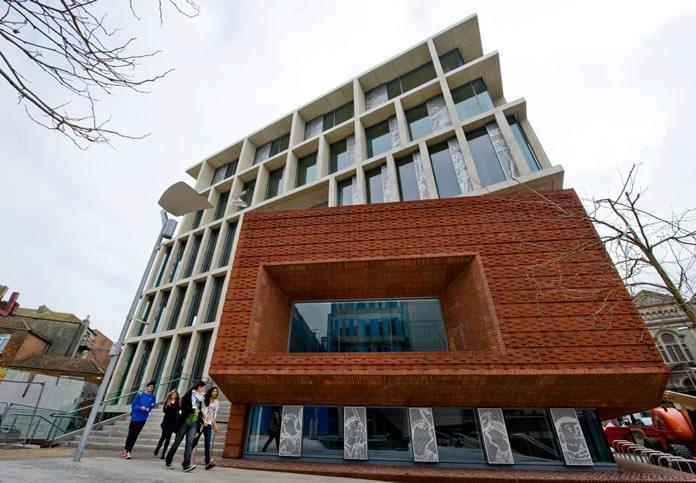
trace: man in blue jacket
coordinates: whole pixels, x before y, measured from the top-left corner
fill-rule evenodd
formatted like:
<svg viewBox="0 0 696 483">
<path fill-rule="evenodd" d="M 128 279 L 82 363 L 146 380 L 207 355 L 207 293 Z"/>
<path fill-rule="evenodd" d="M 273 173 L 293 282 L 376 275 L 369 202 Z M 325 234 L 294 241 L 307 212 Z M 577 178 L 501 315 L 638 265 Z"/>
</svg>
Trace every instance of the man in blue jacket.
<svg viewBox="0 0 696 483">
<path fill-rule="evenodd" d="M 155 381 L 150 381 L 147 385 L 145 390 L 137 395 L 133 400 L 131 404 L 132 411 L 130 424 L 124 450 L 122 456 L 126 459 L 131 459 L 131 451 L 138 437 L 146 422 L 150 412 L 156 406 L 156 398 L 154 393 Z"/>
</svg>

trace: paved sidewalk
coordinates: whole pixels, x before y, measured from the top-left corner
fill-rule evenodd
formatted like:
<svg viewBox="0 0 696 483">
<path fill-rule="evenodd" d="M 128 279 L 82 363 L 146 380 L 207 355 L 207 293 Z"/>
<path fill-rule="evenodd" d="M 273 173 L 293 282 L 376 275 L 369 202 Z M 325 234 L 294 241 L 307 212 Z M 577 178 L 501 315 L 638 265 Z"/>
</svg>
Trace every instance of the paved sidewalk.
<svg viewBox="0 0 696 483">
<path fill-rule="evenodd" d="M 308 482 L 346 483 L 365 482 L 369 480 L 313 476 L 284 473 L 216 467 L 209 471 L 200 466 L 190 473 L 184 473 L 179 464 L 168 470 L 159 459 L 150 458 L 125 460 L 113 455 L 86 455 L 79 464 L 72 461 L 72 451 L 69 457 L 26 457 L 30 450 L 11 450 L 12 452 L 19 451 L 24 453 L 15 453 L 15 458 L 7 451 L 0 452 L 0 482 L 30 482 L 34 483 L 77 482 L 102 482 L 106 483 L 129 482 L 190 482 L 204 480 L 208 483 L 217 482 L 293 483 Z"/>
</svg>

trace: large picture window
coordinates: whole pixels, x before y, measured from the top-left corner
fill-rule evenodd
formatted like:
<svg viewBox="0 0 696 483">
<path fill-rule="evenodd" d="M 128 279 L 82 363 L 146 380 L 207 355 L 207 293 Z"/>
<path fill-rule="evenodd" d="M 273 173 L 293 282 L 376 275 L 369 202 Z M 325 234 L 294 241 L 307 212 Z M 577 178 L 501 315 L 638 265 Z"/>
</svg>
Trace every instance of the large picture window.
<svg viewBox="0 0 696 483">
<path fill-rule="evenodd" d="M 556 441 L 552 424 L 546 410 L 542 409 L 504 409 L 503 413 L 514 458 L 516 463 L 529 462 L 562 461 Z"/>
<path fill-rule="evenodd" d="M 292 307 L 289 352 L 360 352 L 447 351 L 446 336 L 439 301 L 435 299 L 410 299 L 404 300 L 395 299 L 391 300 L 374 300 L 294 303 Z"/>
</svg>

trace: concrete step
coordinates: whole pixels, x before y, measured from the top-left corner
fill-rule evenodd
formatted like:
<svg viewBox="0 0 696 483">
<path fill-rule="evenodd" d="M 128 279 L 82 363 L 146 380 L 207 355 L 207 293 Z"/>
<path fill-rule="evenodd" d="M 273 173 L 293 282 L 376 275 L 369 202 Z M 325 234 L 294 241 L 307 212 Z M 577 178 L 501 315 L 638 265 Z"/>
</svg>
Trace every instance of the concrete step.
<svg viewBox="0 0 696 483">
<path fill-rule="evenodd" d="M 89 443 L 112 443 L 119 442 L 124 443 L 126 438 L 114 438 L 106 436 L 94 435 L 90 435 Z M 144 446 L 150 446 L 154 449 L 158 442 L 160 438 L 147 438 L 139 437 L 137 440 L 137 444 Z M 220 439 L 218 434 L 215 439 L 214 447 L 219 447 L 220 448 L 224 447 L 224 439 Z M 202 436 L 201 438 L 201 445 L 203 442 Z"/>
<path fill-rule="evenodd" d="M 87 446 L 89 449 L 114 451 L 119 453 L 123 451 L 124 441 L 107 443 L 103 442 L 92 442 L 90 441 Z M 135 445 L 133 453 L 153 455 L 154 445 L 151 447 L 140 444 L 139 439 Z M 217 457 L 222 456 L 222 447 L 218 447 L 217 440 L 215 445 L 212 450 L 212 454 Z M 176 455 L 183 454 L 185 447 L 183 442 L 177 450 Z M 77 446 L 78 442 L 74 441 L 65 444 L 64 446 L 75 447 Z M 202 455 L 204 451 L 203 443 L 201 442 L 198 447 L 198 452 Z"/>
</svg>

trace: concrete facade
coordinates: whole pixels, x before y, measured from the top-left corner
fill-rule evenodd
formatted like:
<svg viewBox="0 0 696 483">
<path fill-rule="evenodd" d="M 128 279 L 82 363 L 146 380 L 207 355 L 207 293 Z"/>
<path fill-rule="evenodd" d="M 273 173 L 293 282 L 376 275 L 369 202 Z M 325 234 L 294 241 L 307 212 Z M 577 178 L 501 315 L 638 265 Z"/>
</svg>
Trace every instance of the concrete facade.
<svg viewBox="0 0 696 483">
<path fill-rule="evenodd" d="M 477 16 L 471 16 L 453 25 L 232 144 L 186 170 L 195 181 L 195 187 L 215 208 L 183 217 L 178 234 L 161 248 L 136 317 L 148 323 L 133 322 L 109 392 L 114 410 L 125 407 L 126 398 L 118 396 L 141 388 L 148 379 L 180 380 L 181 389 L 192 378 L 207 377 L 222 313 L 222 294 L 228 293 L 228 279 L 235 256 L 239 233 L 246 213 L 354 204 L 359 205 L 372 201 L 397 202 L 405 199 L 399 168 L 405 160 L 413 162 L 418 199 L 435 199 L 447 196 L 468 196 L 533 189 L 542 191 L 562 188 L 563 168 L 551 164 L 528 119 L 525 99 L 507 100 L 503 91 L 498 52 L 483 53 Z M 478 108 L 467 111 L 454 98 L 480 78 L 491 101 L 481 100 Z M 370 156 L 377 143 L 369 138 L 382 124 L 388 133 L 388 149 Z M 474 136 L 482 132 L 491 147 L 489 160 L 475 157 Z M 425 134 L 414 137 L 416 126 L 413 116 L 420 110 L 427 115 L 420 120 L 429 126 Z M 433 151 L 443 146 L 450 160 L 445 172 Z M 369 187 L 372 179 L 379 179 L 381 187 L 376 200 Z M 452 65 L 443 55 L 457 51 L 461 65 Z M 240 195 L 250 206 L 242 210 L 230 202 Z M 499 176 L 491 182 L 486 161 L 492 161 Z M 352 113 L 344 118 L 341 114 L 352 102 Z M 446 177 L 450 179 L 453 192 L 445 192 Z M 418 74 L 424 65 L 431 74 Z"/>
</svg>

